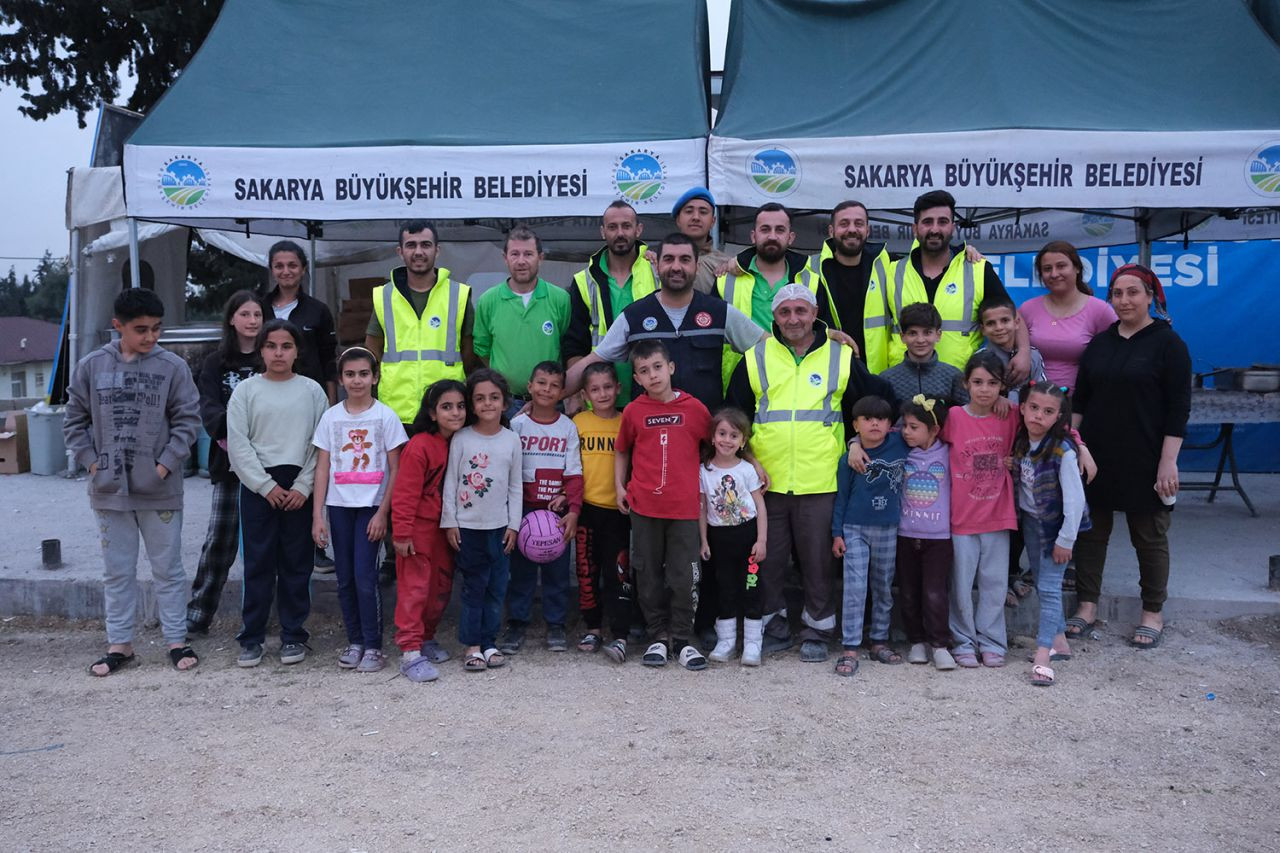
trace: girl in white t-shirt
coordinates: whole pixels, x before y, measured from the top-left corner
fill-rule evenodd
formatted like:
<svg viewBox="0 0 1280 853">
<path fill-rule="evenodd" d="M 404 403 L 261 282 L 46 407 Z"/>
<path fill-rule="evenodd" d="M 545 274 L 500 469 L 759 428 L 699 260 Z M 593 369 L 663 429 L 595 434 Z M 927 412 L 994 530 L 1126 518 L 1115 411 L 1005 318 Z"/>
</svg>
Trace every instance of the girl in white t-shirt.
<svg viewBox="0 0 1280 853">
<path fill-rule="evenodd" d="M 737 408 L 723 408 L 712 417 L 710 442 L 702 445 L 702 463 L 699 468 L 702 503 L 700 514 L 701 554 L 706 571 L 714 573 L 718 590 L 716 630 L 717 644 L 709 656 L 710 661 L 728 662 L 737 644 L 737 618 L 744 617 L 742 665 L 758 666 L 761 658 L 763 603 L 759 586 L 758 563 L 765 558 L 767 525 L 761 480 L 745 449 L 751 435 L 750 419 Z"/>
<path fill-rule="evenodd" d="M 356 346 L 344 351 L 338 361 L 338 377 L 348 397 L 325 411 L 314 432 L 313 443 L 317 452 L 312 534 L 317 547 L 324 548 L 332 537 L 338 596 L 349 643 L 338 659 L 338 667 L 376 673 L 386 666 L 382 648 L 382 606 L 378 572 L 378 549 L 386 532 L 393 485 L 401 448 L 409 439 L 395 411 L 372 397 L 373 389 L 379 378 L 378 360 L 368 349 Z"/>
</svg>

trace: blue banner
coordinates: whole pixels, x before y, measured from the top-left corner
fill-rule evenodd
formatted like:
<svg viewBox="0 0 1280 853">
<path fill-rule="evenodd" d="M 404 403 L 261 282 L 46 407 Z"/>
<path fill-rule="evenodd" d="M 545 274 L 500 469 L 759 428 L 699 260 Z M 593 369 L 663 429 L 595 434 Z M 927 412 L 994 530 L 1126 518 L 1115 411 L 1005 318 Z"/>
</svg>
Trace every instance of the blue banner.
<svg viewBox="0 0 1280 853">
<path fill-rule="evenodd" d="M 1280 240 L 1230 242 L 1154 242 L 1151 266 L 1163 283 L 1174 328 L 1188 345 L 1195 373 L 1222 367 L 1247 367 L 1257 363 L 1280 364 L 1280 302 L 1274 282 L 1280 269 Z M 1280 425 L 1270 424 L 1237 426 L 1233 438 L 1238 465 L 1245 471 L 1280 472 Z M 1014 300 L 1019 303 L 1045 292 L 1033 273 L 1034 252 L 989 257 Z M 1086 279 L 1103 299 L 1109 277 L 1121 265 L 1138 261 L 1138 246 L 1129 245 L 1080 250 Z M 1214 470 L 1220 451 L 1185 451 L 1179 462 L 1188 470 Z M 1206 443 L 1214 437 L 1217 427 L 1194 426 L 1187 435 L 1188 444 Z"/>
</svg>

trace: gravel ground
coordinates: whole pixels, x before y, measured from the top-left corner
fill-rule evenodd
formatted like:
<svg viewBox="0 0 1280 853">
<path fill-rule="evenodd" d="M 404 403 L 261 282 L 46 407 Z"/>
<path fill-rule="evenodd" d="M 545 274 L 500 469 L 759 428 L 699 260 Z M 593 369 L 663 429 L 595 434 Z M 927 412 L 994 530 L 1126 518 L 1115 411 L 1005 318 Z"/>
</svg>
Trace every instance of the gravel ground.
<svg viewBox="0 0 1280 853">
<path fill-rule="evenodd" d="M 83 668 L 102 651 L 100 627 L 17 618 L 0 623 L 0 850 L 386 850 L 429 849 L 930 850 L 1275 850 L 1280 848 L 1280 618 L 1248 616 L 1223 623 L 1173 622 L 1161 649 L 1142 653 L 1126 647 L 1118 625 L 1076 648 L 1075 660 L 1058 664 L 1059 684 L 1047 689 L 1026 684 L 1025 649 L 1013 650 L 1007 669 L 939 673 L 925 667 L 865 664 L 853 680 L 784 654 L 751 671 L 732 663 L 701 673 L 611 665 L 601 656 L 544 652 L 539 637 L 506 669 L 470 676 L 451 660 L 435 684 L 415 685 L 394 674 L 356 675 L 332 665 L 342 638 L 335 623 L 314 625 L 313 655 L 300 666 L 238 670 L 226 625 L 198 644 L 204 663 L 190 676 L 169 669 L 154 629 L 138 638 L 142 666 L 105 679 L 89 678 Z"/>
</svg>

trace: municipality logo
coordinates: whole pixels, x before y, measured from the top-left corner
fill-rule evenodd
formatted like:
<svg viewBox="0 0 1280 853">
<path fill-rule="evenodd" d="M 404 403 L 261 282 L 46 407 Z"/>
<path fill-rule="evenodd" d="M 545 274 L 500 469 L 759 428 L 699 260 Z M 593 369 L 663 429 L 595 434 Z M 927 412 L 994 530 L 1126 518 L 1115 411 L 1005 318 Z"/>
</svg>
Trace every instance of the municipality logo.
<svg viewBox="0 0 1280 853">
<path fill-rule="evenodd" d="M 1262 196 L 1271 197 L 1280 196 L 1280 143 L 1272 142 L 1255 151 L 1246 166 L 1246 176 L 1255 192 Z"/>
<path fill-rule="evenodd" d="M 542 330 L 545 335 L 550 336 L 554 333 L 554 326 L 551 320 L 546 320 L 542 325 Z"/>
<path fill-rule="evenodd" d="M 660 194 L 666 179 L 664 165 L 656 152 L 646 149 L 628 151 L 614 163 L 613 182 L 618 194 L 631 203 L 643 203 L 651 201 Z"/>
<path fill-rule="evenodd" d="M 165 199 L 176 208 L 187 210 L 195 208 L 205 200 L 210 188 L 210 180 L 207 172 L 200 162 L 193 157 L 179 155 L 168 160 L 160 173 L 160 188 Z"/>
<path fill-rule="evenodd" d="M 808 378 L 809 383 L 814 386 L 820 386 L 822 383 L 822 378 L 820 374 L 816 373 L 811 373 Z"/>
<path fill-rule="evenodd" d="M 756 187 L 762 194 L 774 198 L 781 198 L 793 193 L 798 186 L 801 178 L 799 163 L 794 153 L 779 146 L 758 150 L 749 158 L 748 171 Z"/>
<path fill-rule="evenodd" d="M 1086 213 L 1081 216 L 1081 225 L 1084 231 L 1091 236 L 1100 237 L 1109 233 L 1114 228 L 1114 220 L 1112 217 L 1098 214 L 1092 214 Z"/>
</svg>

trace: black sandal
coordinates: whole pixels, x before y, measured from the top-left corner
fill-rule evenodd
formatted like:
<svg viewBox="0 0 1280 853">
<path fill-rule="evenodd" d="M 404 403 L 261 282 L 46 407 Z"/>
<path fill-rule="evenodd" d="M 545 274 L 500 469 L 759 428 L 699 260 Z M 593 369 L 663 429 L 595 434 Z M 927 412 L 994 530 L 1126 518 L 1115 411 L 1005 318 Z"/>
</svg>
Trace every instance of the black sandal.
<svg viewBox="0 0 1280 853">
<path fill-rule="evenodd" d="M 127 655 L 117 652 L 108 652 L 105 656 L 92 663 L 88 669 L 90 674 L 96 677 L 105 677 L 111 675 L 124 666 L 133 664 L 136 660 L 135 654 L 131 653 Z M 105 665 L 109 670 L 105 673 L 96 673 L 93 668 L 100 665 Z"/>
<path fill-rule="evenodd" d="M 199 660 L 198 656 L 190 646 L 185 646 L 178 648 L 172 648 L 167 651 L 172 665 L 176 669 L 180 671 L 189 671 L 196 668 L 199 664 Z M 196 663 L 185 669 L 179 666 L 180 661 L 185 659 L 193 659 Z"/>
<path fill-rule="evenodd" d="M 592 653 L 597 652 L 601 647 L 603 643 L 603 639 L 598 633 L 592 632 L 587 632 L 582 636 L 578 642 L 578 650 L 583 652 Z"/>
</svg>

